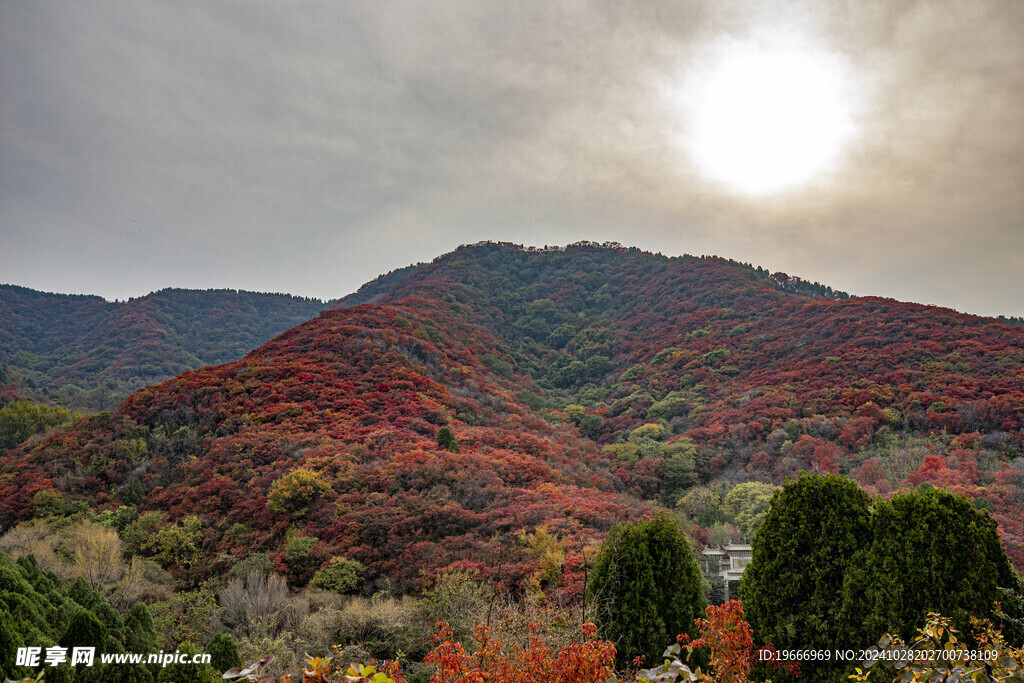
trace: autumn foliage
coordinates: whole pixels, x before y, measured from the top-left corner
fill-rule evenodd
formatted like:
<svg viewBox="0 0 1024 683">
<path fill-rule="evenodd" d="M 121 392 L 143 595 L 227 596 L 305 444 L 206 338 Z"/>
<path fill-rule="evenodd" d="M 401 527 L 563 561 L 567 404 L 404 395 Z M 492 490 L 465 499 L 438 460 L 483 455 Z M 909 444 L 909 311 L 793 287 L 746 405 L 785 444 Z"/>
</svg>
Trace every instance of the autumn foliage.
<svg viewBox="0 0 1024 683">
<path fill-rule="evenodd" d="M 718 683 L 745 683 L 752 680 L 750 676 L 756 665 L 768 662 L 771 667 L 795 675 L 799 673 L 799 665 L 780 661 L 772 645 L 755 647 L 751 628 L 745 619 L 742 602 L 733 599 L 722 606 L 711 605 L 706 608 L 706 618 L 700 618 L 695 621 L 700 636 L 692 641 L 685 633 L 678 637 L 679 644 L 669 647 L 666 651 L 666 661 L 663 666 L 639 672 L 639 681 L 676 680 L 676 676 L 683 676 L 683 680 L 694 680 Z M 691 665 L 690 661 L 694 653 L 703 650 L 708 657 L 709 666 L 707 671 L 701 671 L 700 666 Z"/>
<path fill-rule="evenodd" d="M 615 648 L 612 643 L 598 639 L 596 627 L 592 624 L 585 624 L 583 642 L 566 644 L 555 651 L 536 635 L 530 636 L 529 647 L 524 649 L 514 645 L 503 648 L 502 644 L 490 636 L 489 628 L 478 625 L 474 636 L 475 650 L 470 654 L 454 638 L 447 623 L 438 623 L 437 646 L 425 658 L 424 662 L 437 668 L 430 683 L 579 683 L 602 683 L 614 675 Z"/>
<path fill-rule="evenodd" d="M 583 548 L 602 539 L 615 524 L 644 517 L 657 502 L 673 504 L 695 485 L 724 488 L 748 480 L 780 484 L 802 470 L 848 475 L 871 495 L 889 496 L 903 486 L 931 483 L 964 494 L 992 515 L 1015 566 L 1024 566 L 1024 330 L 955 311 L 868 297 L 839 300 L 754 267 L 717 258 L 666 257 L 610 244 L 543 250 L 482 243 L 380 278 L 308 322 L 292 328 L 235 362 L 191 371 L 131 395 L 117 408 L 18 446 L 0 458 L 0 525 L 12 526 L 31 517 L 36 494 L 51 491 L 100 513 L 130 502 L 172 524 L 195 518 L 194 541 L 203 561 L 152 552 L 172 573 L 197 584 L 260 552 L 283 571 L 288 533 L 319 540 L 309 548 L 310 572 L 341 556 L 364 565 L 367 590 L 387 579 L 398 592 L 415 591 L 445 569 L 470 564 L 508 590 L 521 591 L 541 571 L 557 580 L 544 587 L 557 603 L 582 598 Z M 540 526 L 558 538 L 564 552 L 558 572 L 517 540 Z M 456 438 L 459 453 L 437 443 L 442 427 Z M 717 511 L 712 510 L 695 533 L 706 540 Z M 317 478 L 301 482 L 296 472 L 313 472 Z"/>
</svg>

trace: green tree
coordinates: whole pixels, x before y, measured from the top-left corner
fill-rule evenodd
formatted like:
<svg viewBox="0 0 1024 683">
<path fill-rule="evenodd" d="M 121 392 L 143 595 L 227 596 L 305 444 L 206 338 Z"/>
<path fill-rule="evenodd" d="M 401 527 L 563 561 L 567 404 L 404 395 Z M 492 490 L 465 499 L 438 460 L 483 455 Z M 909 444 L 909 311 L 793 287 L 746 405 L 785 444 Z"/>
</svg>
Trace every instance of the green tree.
<svg viewBox="0 0 1024 683">
<path fill-rule="evenodd" d="M 222 680 L 221 676 L 216 672 L 211 664 L 201 664 L 183 663 L 181 664 L 171 664 L 161 669 L 157 677 L 158 683 L 216 683 Z M 199 652 L 193 642 L 184 642 L 179 647 L 180 652 L 189 660 Z"/>
<path fill-rule="evenodd" d="M 688 490 L 684 496 L 679 499 L 675 507 L 698 525 L 707 528 L 711 527 L 715 522 L 724 521 L 724 516 L 720 509 L 722 502 L 721 497 L 718 492 L 705 486 L 697 486 Z"/>
<path fill-rule="evenodd" d="M 305 515 L 311 506 L 330 492 L 330 486 L 319 473 L 305 468 L 298 468 L 281 477 L 272 484 L 268 493 L 267 502 L 267 508 L 275 512 L 286 513 L 297 518 Z"/>
<path fill-rule="evenodd" d="M 138 505 L 142 503 L 146 494 L 145 488 L 138 478 L 133 478 L 122 490 L 120 495 L 123 502 L 130 505 Z"/>
<path fill-rule="evenodd" d="M 664 504 L 669 507 L 674 507 L 682 494 L 694 484 L 696 480 L 695 468 L 696 456 L 696 447 L 690 439 L 682 438 L 667 444 L 660 445 L 659 453 L 663 458 L 663 475 L 660 490 Z"/>
<path fill-rule="evenodd" d="M 740 588 L 740 595 L 758 642 L 769 642 L 780 648 L 813 649 L 835 648 L 837 644 L 860 642 L 861 622 L 854 614 L 844 613 L 842 595 L 850 560 L 871 538 L 869 498 L 853 481 L 837 475 L 819 476 L 803 473 L 774 493 L 768 513 L 752 542 L 752 560 L 745 570 Z M 832 662 L 807 661 L 801 664 L 814 680 L 825 679 L 830 670 L 838 670 L 842 666 Z"/>
<path fill-rule="evenodd" d="M 36 434 L 42 434 L 59 425 L 68 423 L 80 417 L 80 415 L 59 407 L 25 401 L 14 401 L 0 409 L 0 453 L 10 450 Z"/>
<path fill-rule="evenodd" d="M 66 648 L 81 647 L 95 647 L 98 654 L 106 651 L 105 645 L 107 633 L 107 629 L 91 611 L 86 609 L 80 609 L 72 618 L 59 642 L 61 646 Z"/>
<path fill-rule="evenodd" d="M 63 495 L 58 492 L 50 490 L 40 490 L 34 495 L 32 508 L 34 518 L 58 518 L 64 516 L 67 512 L 68 505 Z"/>
<path fill-rule="evenodd" d="M 152 542 L 157 533 L 166 526 L 164 513 L 157 511 L 151 511 L 143 514 L 125 527 L 120 536 L 126 556 L 138 554 L 151 558 L 158 549 L 153 546 Z"/>
<path fill-rule="evenodd" d="M 746 541 L 752 539 L 755 533 L 762 523 L 767 512 L 768 506 L 776 487 L 770 484 L 759 482 L 746 482 L 736 486 L 727 494 L 722 505 L 722 511 L 731 519 Z"/>
<path fill-rule="evenodd" d="M 125 645 L 128 652 L 145 653 L 155 652 L 159 650 L 158 640 L 154 621 L 151 613 L 147 605 L 141 602 L 135 602 L 124 620 Z"/>
<path fill-rule="evenodd" d="M 437 439 L 437 443 L 439 447 L 454 453 L 460 453 L 460 448 L 452 432 L 449 427 L 445 426 L 438 431 Z"/>
<path fill-rule="evenodd" d="M 965 633 L 970 632 L 970 617 L 994 617 L 993 603 L 1001 598 L 1000 588 L 1014 588 L 1017 578 L 1002 545 L 995 521 L 988 515 L 976 509 L 967 498 L 938 488 L 896 494 L 890 501 L 876 499 L 872 519 L 872 540 L 852 561 L 844 597 L 851 616 L 864 614 L 864 642 L 875 642 L 884 633 L 894 633 L 908 641 L 925 622 L 929 612 L 939 612 L 950 617 L 955 628 Z"/>
<path fill-rule="evenodd" d="M 176 644 L 186 641 L 199 642 L 203 638 L 218 608 L 216 595 L 207 587 L 203 586 L 196 590 L 175 592 L 168 600 L 152 603 L 151 609 L 161 648 L 172 651 Z"/>
<path fill-rule="evenodd" d="M 344 595 L 356 592 L 362 584 L 365 573 L 365 568 L 360 562 L 340 557 L 333 557 L 327 565 L 318 570 L 309 584 L 310 587 L 331 591 Z"/>
<path fill-rule="evenodd" d="M 211 657 L 211 666 L 216 670 L 222 672 L 232 668 L 241 667 L 241 660 L 237 645 L 234 639 L 228 633 L 217 633 L 210 641 L 206 649 Z"/>
<path fill-rule="evenodd" d="M 685 631 L 694 635 L 694 621 L 704 613 L 701 573 L 687 536 L 670 516 L 662 514 L 649 521 L 619 524 L 610 531 L 590 574 L 587 599 L 596 606 L 596 620 L 605 637 L 616 643 L 618 665 L 625 666 L 637 655 L 644 655 L 647 662 L 658 662 L 666 645 L 674 642 L 676 635 Z"/>
<path fill-rule="evenodd" d="M 628 439 L 631 443 L 644 444 L 649 441 L 663 441 L 669 434 L 665 427 L 659 423 L 647 423 L 636 428 L 630 432 Z"/>
<path fill-rule="evenodd" d="M 311 549 L 321 540 L 316 537 L 299 536 L 292 539 L 285 548 L 285 561 L 288 567 L 288 572 L 293 584 L 297 586 L 304 586 L 309 580 L 315 566 L 319 564 L 323 559 L 317 560 Z"/>
<path fill-rule="evenodd" d="M 165 567 L 176 565 L 186 571 L 198 560 L 201 554 L 203 536 L 202 531 L 202 522 L 194 515 L 181 520 L 180 524 L 163 527 L 145 546 L 153 553 L 155 558 Z"/>
<path fill-rule="evenodd" d="M 22 637 L 17 628 L 15 621 L 5 608 L 0 608 L 0 676 L 13 679 L 26 672 L 20 667 L 15 667 L 17 649 L 25 645 Z"/>
</svg>

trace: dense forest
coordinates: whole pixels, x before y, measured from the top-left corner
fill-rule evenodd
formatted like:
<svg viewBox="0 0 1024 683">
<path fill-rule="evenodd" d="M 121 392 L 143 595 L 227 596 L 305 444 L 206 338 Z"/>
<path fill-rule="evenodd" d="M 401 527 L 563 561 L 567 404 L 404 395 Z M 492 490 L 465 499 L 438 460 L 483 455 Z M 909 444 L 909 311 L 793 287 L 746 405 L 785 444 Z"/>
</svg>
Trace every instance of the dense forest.
<svg viewBox="0 0 1024 683">
<path fill-rule="evenodd" d="M 109 302 L 97 296 L 51 294 L 11 285 L 0 285 L 0 393 L 4 386 L 16 387 L 20 396 L 47 400 L 75 410 L 95 412 L 116 407 L 129 393 L 191 369 L 233 361 L 274 336 L 317 315 L 326 305 L 318 300 L 279 294 L 264 294 L 233 290 L 197 290 L 167 289 L 124 302 Z"/>
<path fill-rule="evenodd" d="M 121 564 L 89 585 L 124 614 L 139 602 L 152 612 L 161 646 L 206 646 L 216 633 L 229 633 L 246 660 L 274 651 L 284 672 L 301 649 L 326 653 L 338 643 L 355 659 L 408 657 L 421 681 L 469 666 L 455 650 L 432 649 L 433 623 L 449 622 L 448 640 L 474 647 L 472 626 L 482 622 L 534 654 L 524 624 L 537 623 L 558 662 L 558 643 L 590 648 L 581 660 L 596 673 L 624 670 L 641 653 L 649 666 L 679 632 L 707 646 L 724 627 L 743 630 L 742 608 L 724 606 L 693 628 L 717 588 L 694 574 L 691 599 L 665 594 L 659 613 L 648 640 L 614 629 L 622 622 L 594 586 L 623 584 L 614 576 L 642 577 L 644 562 L 684 567 L 697 548 L 753 541 L 755 578 L 740 588 L 758 641 L 788 647 L 811 646 L 772 622 L 772 606 L 792 603 L 757 588 L 775 582 L 765 568 L 795 564 L 772 556 L 771 528 L 787 529 L 786 500 L 798 511 L 827 510 L 848 543 L 826 553 L 839 602 L 815 604 L 805 623 L 870 624 L 872 642 L 834 643 L 865 648 L 886 631 L 909 640 L 928 615 L 888 609 L 885 597 L 912 588 L 885 584 L 893 535 L 961 524 L 978 549 L 977 615 L 942 607 L 960 632 L 970 632 L 969 616 L 998 617 L 1012 638 L 1024 553 L 1024 329 L 994 319 L 873 297 L 851 297 L 826 286 L 716 257 L 666 257 L 612 244 L 540 249 L 484 242 L 384 276 L 243 356 L 242 344 L 270 328 L 266 313 L 224 348 L 216 340 L 239 326 L 240 307 L 216 314 L 202 307 L 163 319 L 159 293 L 135 314 L 45 340 L 23 301 L 2 348 L 29 349 L 18 330 L 36 330 L 32 348 L 1 359 L 10 369 L 0 434 L 14 434 L 0 463 L 0 550 L 17 561 L 21 580 L 40 583 L 30 556 L 66 592 L 83 570 L 73 551 L 83 538 L 101 538 Z M 23 380 L 65 382 L 97 372 L 127 383 L 146 377 L 136 345 L 124 343 L 125 361 L 116 362 L 120 326 L 159 324 L 159 339 L 189 367 L 237 359 L 187 372 L 129 395 L 115 410 L 81 416 L 14 400 Z M 239 606 L 272 595 L 273 608 L 258 621 Z M 803 666 L 807 680 L 830 680 L 841 668 Z M 685 628 L 661 613 L 677 599 Z M 232 322 L 200 333 L 218 315 Z M 603 637 L 621 646 L 609 660 Z M 582 623 L 593 618 L 603 631 L 588 633 Z M 992 596 L 1002 596 L 1003 612 L 991 611 Z M 636 547 L 675 551 L 634 555 Z M 808 471 L 828 485 L 806 484 Z M 954 555 L 938 543 L 935 556 Z"/>
</svg>

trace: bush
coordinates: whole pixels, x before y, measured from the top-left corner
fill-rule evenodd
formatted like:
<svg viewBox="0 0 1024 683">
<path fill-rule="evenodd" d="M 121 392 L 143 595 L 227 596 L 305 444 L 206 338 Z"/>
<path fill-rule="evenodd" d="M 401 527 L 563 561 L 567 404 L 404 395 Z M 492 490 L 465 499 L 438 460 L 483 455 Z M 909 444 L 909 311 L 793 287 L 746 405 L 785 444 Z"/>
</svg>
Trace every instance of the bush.
<svg viewBox="0 0 1024 683">
<path fill-rule="evenodd" d="M 361 597 L 349 599 L 338 613 L 336 638 L 333 642 L 343 644 L 346 658 L 351 647 L 358 645 L 367 651 L 371 657 L 388 658 L 400 651 L 412 658 L 420 658 L 430 650 L 432 629 L 427 628 L 420 603 L 408 596 L 399 600 L 390 598 L 371 601 Z"/>
<path fill-rule="evenodd" d="M 423 593 L 420 603 L 422 610 L 432 623 L 443 622 L 454 624 L 455 637 L 461 641 L 468 641 L 472 624 L 480 623 L 484 611 L 493 594 L 490 583 L 480 579 L 477 573 L 469 571 L 448 571 L 438 575 L 432 587 Z"/>
<path fill-rule="evenodd" d="M 309 584 L 310 587 L 331 591 L 344 595 L 356 592 L 362 584 L 365 572 L 365 567 L 357 561 L 339 557 L 333 557 L 327 565 L 318 570 Z"/>
<path fill-rule="evenodd" d="M 925 626 L 918 631 L 918 636 L 908 647 L 898 635 L 884 635 L 864 666 L 866 670 L 858 668 L 851 678 L 854 682 L 865 682 L 869 680 L 916 681 L 940 681 L 973 680 L 996 681 L 1024 679 L 1024 648 L 1011 648 L 997 629 L 990 622 L 974 619 L 974 640 L 978 647 L 969 647 L 962 638 L 958 638 L 959 631 L 952 626 L 951 620 L 935 612 L 929 613 Z M 972 659 L 980 652 L 990 654 L 982 659 Z M 907 652 L 912 649 L 916 654 L 908 659 Z"/>
<path fill-rule="evenodd" d="M 603 683 L 615 676 L 612 667 L 615 656 L 615 647 L 611 642 L 599 640 L 594 624 L 587 624 L 582 642 L 565 645 L 555 652 L 539 639 L 532 639 L 529 649 L 503 648 L 501 643 L 490 636 L 489 630 L 483 626 L 476 627 L 474 639 L 475 649 L 470 654 L 455 640 L 447 624 L 441 624 L 436 640 L 438 644 L 423 661 L 437 668 L 431 683 L 458 683 L 464 681 L 488 681 L 494 683 Z"/>
<path fill-rule="evenodd" d="M 272 511 L 285 513 L 295 517 L 301 517 L 305 515 L 313 504 L 328 494 L 331 489 L 329 485 L 319 473 L 303 468 L 299 468 L 283 476 L 272 484 L 268 493 L 266 507 Z"/>
<path fill-rule="evenodd" d="M 686 680 L 699 680 L 711 683 L 749 683 L 752 672 L 764 661 L 772 662 L 773 674 L 781 670 L 793 674 L 797 674 L 798 666 L 779 663 L 771 646 L 755 648 L 751 630 L 744 618 L 743 606 L 739 601 L 733 600 L 722 606 L 709 606 L 706 610 L 706 617 L 697 620 L 700 638 L 691 642 L 684 636 L 679 639 L 681 644 L 670 646 L 664 653 L 665 661 L 662 666 L 638 672 L 638 683 L 650 683 L 654 681 L 675 681 L 681 676 Z M 697 648 L 708 648 L 710 659 L 710 673 L 700 673 L 699 667 L 692 671 L 689 662 Z M 686 663 L 682 661 L 683 648 L 682 644 L 686 647 Z"/>
</svg>

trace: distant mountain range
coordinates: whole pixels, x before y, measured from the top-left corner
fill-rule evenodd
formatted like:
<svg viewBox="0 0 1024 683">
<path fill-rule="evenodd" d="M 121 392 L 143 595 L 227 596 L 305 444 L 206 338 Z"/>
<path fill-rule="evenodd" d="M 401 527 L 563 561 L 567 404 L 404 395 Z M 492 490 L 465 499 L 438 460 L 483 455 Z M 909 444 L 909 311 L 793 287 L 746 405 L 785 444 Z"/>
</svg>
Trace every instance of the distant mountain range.
<svg viewBox="0 0 1024 683">
<path fill-rule="evenodd" d="M 407 589 L 439 567 L 501 568 L 501 582 L 525 582 L 541 562 L 523 536 L 542 526 L 562 541 L 566 554 L 559 590 L 578 593 L 582 584 L 582 550 L 616 523 L 661 505 L 676 506 L 696 524 L 698 538 L 734 514 L 720 505 L 701 517 L 685 506 L 698 489 L 722 498 L 741 481 L 779 484 L 801 469 L 847 473 L 873 495 L 927 483 L 960 491 L 993 514 L 1018 570 L 1024 565 L 1024 329 L 940 308 L 833 292 L 825 287 L 720 258 L 667 257 L 618 246 L 586 243 L 548 250 L 485 242 L 388 274 L 242 357 L 244 340 L 224 351 L 200 331 L 217 328 L 217 340 L 245 328 L 251 340 L 268 330 L 240 313 L 274 301 L 280 324 L 321 304 L 218 291 L 224 312 L 214 316 L 199 305 L 204 293 L 161 292 L 136 309 L 107 309 L 106 322 L 49 341 L 37 315 L 21 312 L 17 330 L 32 330 L 35 347 L 4 337 L 3 348 L 24 349 L 10 367 L 67 382 L 95 373 L 140 380 L 150 372 L 173 372 L 167 353 L 183 364 L 235 357 L 239 360 L 188 372 L 130 395 L 118 409 L 24 444 L 0 459 L 0 523 L 6 526 L 31 516 L 37 492 L 51 490 L 101 511 L 131 500 L 173 522 L 196 517 L 204 561 L 170 563 L 171 571 L 196 582 L 259 552 L 289 572 L 283 548 L 298 535 L 317 539 L 311 550 L 317 563 L 340 555 L 366 564 L 370 581 Z M 140 353 L 125 339 L 133 329 L 149 329 L 153 353 Z M 459 451 L 439 445 L 438 432 L 447 425 Z M 85 299 L 52 305 L 96 307 L 113 305 Z M 193 324 L 178 324 L 168 311 L 184 311 Z M 26 309 L 33 296 L 26 289 L 18 298 Z M 29 364 L 29 347 L 45 362 Z"/>
<path fill-rule="evenodd" d="M 0 380 L 27 397 L 50 400 L 78 410 L 93 411 L 112 408 L 133 391 L 192 369 L 236 360 L 274 336 L 317 315 L 326 305 L 322 301 L 279 294 L 265 294 L 232 290 L 199 290 L 166 289 L 126 302 L 109 302 L 97 296 L 51 294 L 11 285 L 0 285 L 0 364 L 6 372 Z"/>
</svg>

